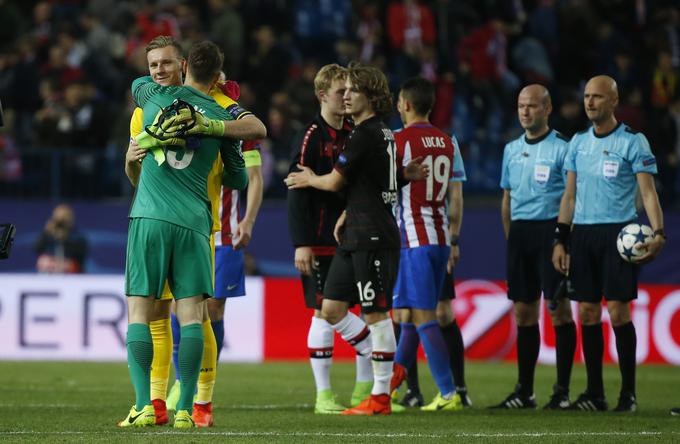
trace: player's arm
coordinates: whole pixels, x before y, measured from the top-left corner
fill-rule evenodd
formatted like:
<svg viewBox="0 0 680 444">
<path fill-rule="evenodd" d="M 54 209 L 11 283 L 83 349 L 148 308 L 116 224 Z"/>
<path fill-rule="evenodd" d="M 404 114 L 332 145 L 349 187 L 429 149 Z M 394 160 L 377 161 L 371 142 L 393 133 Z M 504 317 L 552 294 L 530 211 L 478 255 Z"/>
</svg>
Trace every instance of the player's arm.
<svg viewBox="0 0 680 444">
<path fill-rule="evenodd" d="M 126 152 L 125 165 L 125 173 L 133 186 L 133 187 L 137 187 L 141 173 L 141 162 L 146 155 L 147 149 L 140 148 L 135 138 L 143 131 L 143 114 L 141 108 L 136 108 L 133 112 L 130 122 L 130 141 Z"/>
<path fill-rule="evenodd" d="M 449 202 L 449 229 L 451 248 L 450 255 L 446 271 L 451 272 L 460 259 L 460 254 L 459 239 L 463 215 L 463 201 L 462 182 L 458 181 L 451 181 L 449 184 L 448 194 Z"/>
<path fill-rule="evenodd" d="M 664 232 L 663 217 L 663 213 L 658 198 L 652 174 L 641 172 L 636 174 L 637 181 L 645 210 L 655 235 L 652 239 L 642 244 L 638 248 L 646 252 L 635 259 L 635 263 L 645 263 L 650 261 L 658 255 L 664 246 L 666 241 Z"/>
<path fill-rule="evenodd" d="M 255 140 L 265 138 L 267 135 L 267 131 L 263 122 L 253 114 L 249 114 L 236 120 L 227 120 L 223 121 L 224 125 L 224 131 L 223 136 L 239 140 Z"/>
<path fill-rule="evenodd" d="M 302 171 L 290 173 L 284 181 L 290 190 L 305 188 L 310 187 L 321 190 L 335 192 L 340 190 L 346 183 L 344 176 L 336 169 L 325 175 L 316 175 L 312 169 L 302 165 L 298 165 L 298 168 Z"/>
<path fill-rule="evenodd" d="M 133 187 L 137 187 L 141 173 L 142 166 L 141 162 L 146 155 L 147 149 L 140 148 L 136 140 L 131 137 L 128 148 L 126 152 L 125 173 Z"/>
<path fill-rule="evenodd" d="M 289 189 L 287 196 L 289 229 L 292 242 L 295 248 L 294 264 L 296 269 L 303 275 L 310 275 L 312 271 L 314 262 L 314 254 L 311 247 L 315 244 L 314 207 L 314 194 L 312 189 Z M 319 146 L 321 142 L 319 128 L 315 127 L 309 127 L 297 134 L 291 145 L 291 151 L 297 153 L 292 161 L 289 172 L 298 172 L 298 165 L 303 165 L 315 171 L 318 167 Z"/>
<path fill-rule="evenodd" d="M 565 190 L 560 203 L 560 209 L 557 223 L 555 243 L 553 249 L 552 261 L 555 268 L 558 272 L 567 275 L 569 268 L 570 257 L 567 252 L 566 248 L 571 228 L 575 206 L 576 186 L 576 171 L 568 171 Z"/>
<path fill-rule="evenodd" d="M 263 199 L 263 178 L 260 164 L 246 167 L 248 177 L 247 200 L 247 204 L 246 211 L 243 218 L 237 227 L 235 234 L 236 241 L 234 244 L 234 250 L 247 246 L 251 238 L 253 227 Z"/>
<path fill-rule="evenodd" d="M 302 165 L 297 166 L 302 171 L 290 173 L 284 181 L 289 189 L 294 189 L 310 187 L 325 191 L 338 191 L 353 177 L 360 171 L 368 160 L 366 156 L 369 150 L 362 148 L 382 141 L 375 140 L 373 135 L 355 131 L 348 141 L 344 151 L 338 157 L 333 169 L 330 173 L 323 175 L 316 175 L 312 169 Z"/>
<path fill-rule="evenodd" d="M 509 234 L 509 229 L 511 221 L 511 209 L 510 205 L 511 197 L 511 191 L 508 189 L 504 189 L 502 198 L 501 207 L 501 216 L 504 234 L 507 241 Z"/>
</svg>

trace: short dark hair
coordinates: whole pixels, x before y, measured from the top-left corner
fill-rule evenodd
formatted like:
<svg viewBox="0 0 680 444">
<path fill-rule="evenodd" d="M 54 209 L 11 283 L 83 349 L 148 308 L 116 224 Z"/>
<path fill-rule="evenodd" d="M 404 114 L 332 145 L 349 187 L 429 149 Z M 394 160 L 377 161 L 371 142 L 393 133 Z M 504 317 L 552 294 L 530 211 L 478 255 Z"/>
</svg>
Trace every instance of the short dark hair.
<svg viewBox="0 0 680 444">
<path fill-rule="evenodd" d="M 353 61 L 348 67 L 348 77 L 353 87 L 366 96 L 373 111 L 376 115 L 383 116 L 389 115 L 392 111 L 392 96 L 390 92 L 387 80 L 383 72 L 374 66 L 364 65 Z"/>
<path fill-rule="evenodd" d="M 188 69 L 194 80 L 200 83 L 208 83 L 212 81 L 215 76 L 220 74 L 224 59 L 224 55 L 217 45 L 209 41 L 205 41 L 194 44 L 190 49 L 188 57 Z"/>
<path fill-rule="evenodd" d="M 409 101 L 413 106 L 416 113 L 421 116 L 425 116 L 431 112 L 435 101 L 435 92 L 434 85 L 426 79 L 421 77 L 413 77 L 404 82 L 401 88 L 401 93 L 405 99 Z"/>
</svg>

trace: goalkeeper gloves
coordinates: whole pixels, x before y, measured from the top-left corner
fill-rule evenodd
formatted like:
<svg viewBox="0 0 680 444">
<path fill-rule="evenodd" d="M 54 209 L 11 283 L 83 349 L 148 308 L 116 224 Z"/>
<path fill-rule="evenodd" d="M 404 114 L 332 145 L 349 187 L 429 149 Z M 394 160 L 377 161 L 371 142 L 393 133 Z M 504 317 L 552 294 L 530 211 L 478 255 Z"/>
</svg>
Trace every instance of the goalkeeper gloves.
<svg viewBox="0 0 680 444">
<path fill-rule="evenodd" d="M 177 149 L 186 148 L 186 140 L 179 137 L 165 136 L 162 127 L 163 125 L 159 123 L 162 119 L 164 112 L 163 110 L 159 110 L 152 124 L 136 137 L 136 140 L 140 148 L 149 149 L 152 153 L 158 165 L 161 165 L 165 160 L 163 149 L 171 146 Z"/>
<path fill-rule="evenodd" d="M 167 133 L 175 133 L 182 132 L 185 136 L 198 135 L 202 135 L 212 137 L 223 137 L 224 133 L 225 125 L 222 120 L 214 119 L 210 119 L 197 112 L 193 112 L 189 109 L 183 108 L 178 111 L 175 115 L 165 120 L 160 127 Z M 194 124 L 187 129 L 187 122 L 194 122 Z"/>
</svg>

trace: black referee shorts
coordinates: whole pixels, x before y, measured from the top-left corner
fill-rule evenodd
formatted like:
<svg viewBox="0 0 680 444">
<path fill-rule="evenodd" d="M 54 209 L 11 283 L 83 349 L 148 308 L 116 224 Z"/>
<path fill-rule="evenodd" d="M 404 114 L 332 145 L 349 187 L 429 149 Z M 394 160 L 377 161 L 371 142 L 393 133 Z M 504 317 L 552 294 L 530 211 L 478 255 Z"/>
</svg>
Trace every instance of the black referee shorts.
<svg viewBox="0 0 680 444">
<path fill-rule="evenodd" d="M 358 302 L 363 313 L 386 312 L 391 309 L 393 292 L 399 266 L 400 250 L 372 250 L 348 251 L 338 248 L 331 263 L 324 290 L 324 299 L 348 302 L 350 306 Z"/>
<path fill-rule="evenodd" d="M 607 301 L 630 301 L 637 298 L 637 283 L 639 267 L 622 259 L 618 253 L 616 242 L 619 231 L 630 222 L 609 224 L 574 225 L 570 239 L 570 277 L 574 290 L 572 299 L 581 302 L 600 303 L 603 295 Z"/>
<path fill-rule="evenodd" d="M 507 246 L 507 270 L 508 298 L 514 302 L 533 303 L 540 298 L 541 292 L 548 297 L 552 296 L 558 286 L 561 276 L 554 268 L 552 264 L 552 251 L 556 219 L 538 221 L 522 220 L 512 221 L 510 225 Z"/>
<path fill-rule="evenodd" d="M 315 256 L 313 269 L 311 275 L 302 275 L 301 277 L 303 288 L 306 308 L 310 308 L 320 310 L 323 298 L 323 291 L 332 259 L 332 255 L 326 256 Z"/>
<path fill-rule="evenodd" d="M 455 290 L 453 272 L 449 273 L 447 272 L 445 276 L 441 292 L 439 296 L 439 301 L 445 301 L 455 299 L 456 295 Z"/>
</svg>

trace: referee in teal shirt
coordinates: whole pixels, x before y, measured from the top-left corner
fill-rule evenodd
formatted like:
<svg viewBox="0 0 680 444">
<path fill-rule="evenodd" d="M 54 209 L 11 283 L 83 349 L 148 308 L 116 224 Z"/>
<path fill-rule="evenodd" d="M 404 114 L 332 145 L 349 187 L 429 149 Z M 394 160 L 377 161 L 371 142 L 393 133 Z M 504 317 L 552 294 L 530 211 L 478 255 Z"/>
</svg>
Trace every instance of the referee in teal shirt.
<svg viewBox="0 0 680 444">
<path fill-rule="evenodd" d="M 508 298 L 513 301 L 516 324 L 518 380 L 514 391 L 494 408 L 504 409 L 523 408 L 537 408 L 534 393 L 534 374 L 540 348 L 539 314 L 541 292 L 547 298 L 553 297 L 563 276 L 554 270 L 551 259 L 555 228 L 561 199 L 565 185 L 564 163 L 568 148 L 568 138 L 548 126 L 548 118 L 552 110 L 551 99 L 548 91 L 543 85 L 533 84 L 522 89 L 517 100 L 518 119 L 524 130 L 524 135 L 505 145 L 500 186 L 503 190 L 502 219 L 507 242 L 507 272 Z M 569 407 L 569 384 L 576 342 L 576 331 L 569 300 L 563 298 L 550 313 L 556 339 L 557 382 L 554 386 L 552 396 L 545 409 L 563 409 Z"/>
<path fill-rule="evenodd" d="M 603 411 L 608 409 L 603 387 L 602 364 L 604 345 L 601 317 L 601 301 L 604 296 L 616 338 L 616 344 L 622 381 L 619 400 L 614 412 L 636 411 L 637 405 L 635 390 L 636 334 L 631 318 L 630 301 L 637 298 L 637 283 L 638 265 L 649 261 L 659 254 L 665 243 L 662 212 L 655 188 L 653 176 L 657 171 L 655 158 L 644 135 L 635 132 L 615 118 L 614 111 L 618 103 L 618 89 L 615 81 L 607 76 L 595 76 L 585 86 L 584 103 L 587 116 L 592 123 L 592 128 L 575 135 L 571 141 L 565 163 L 567 182 L 561 202 L 552 263 L 559 272 L 569 275 L 574 288 L 573 299 L 579 302 L 579 318 L 582 328 L 582 344 L 587 374 L 587 389 L 570 407 L 576 410 L 590 410 Z M 637 218 L 635 200 L 638 188 L 641 194 L 645 210 L 655 234 L 653 239 L 641 246 L 645 253 L 638 258 L 635 264 L 626 262 L 617 254 L 616 241 L 620 229 Z M 564 245 L 569 245 L 570 249 L 568 254 Z"/>
</svg>

